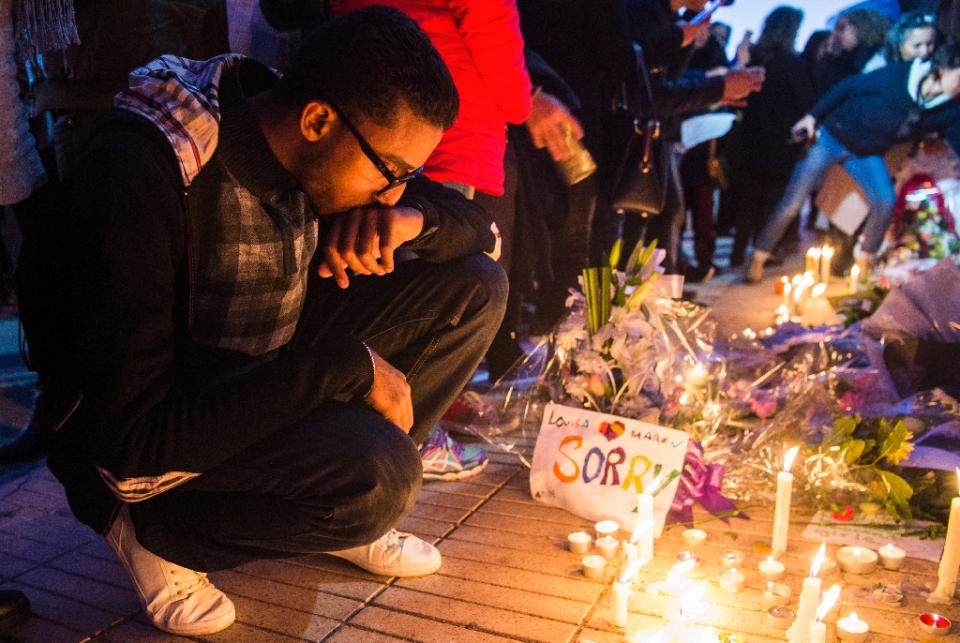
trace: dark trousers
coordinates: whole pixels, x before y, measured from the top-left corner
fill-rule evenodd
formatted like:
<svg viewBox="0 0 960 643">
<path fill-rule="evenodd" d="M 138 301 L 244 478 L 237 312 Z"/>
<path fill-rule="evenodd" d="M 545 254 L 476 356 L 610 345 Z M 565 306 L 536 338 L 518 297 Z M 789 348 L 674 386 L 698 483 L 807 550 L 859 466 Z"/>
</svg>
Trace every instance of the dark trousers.
<svg viewBox="0 0 960 643">
<path fill-rule="evenodd" d="M 288 351 L 331 334 L 357 336 L 405 374 L 411 387 L 416 423 L 408 436 L 365 405 L 329 402 L 318 406 L 300 422 L 279 431 L 195 479 L 147 501 L 130 506 L 139 541 L 161 557 L 195 570 L 209 571 L 232 567 L 250 560 L 338 550 L 371 542 L 388 531 L 412 506 L 420 487 L 421 467 L 417 447 L 470 378 L 500 324 L 508 292 L 503 270 L 486 256 L 475 256 L 441 264 L 430 264 L 417 260 L 398 263 L 395 272 L 383 277 L 351 277 L 350 287 L 343 292 L 330 280 L 313 279 L 295 338 Z"/>
<path fill-rule="evenodd" d="M 734 190 L 736 202 L 739 206 L 736 211 L 734 243 L 731 258 L 731 265 L 739 265 L 743 263 L 749 246 L 765 223 L 768 215 L 774 208 L 784 193 L 789 179 L 789 175 L 771 175 L 758 168 L 750 168 L 738 176 L 738 182 Z"/>
</svg>

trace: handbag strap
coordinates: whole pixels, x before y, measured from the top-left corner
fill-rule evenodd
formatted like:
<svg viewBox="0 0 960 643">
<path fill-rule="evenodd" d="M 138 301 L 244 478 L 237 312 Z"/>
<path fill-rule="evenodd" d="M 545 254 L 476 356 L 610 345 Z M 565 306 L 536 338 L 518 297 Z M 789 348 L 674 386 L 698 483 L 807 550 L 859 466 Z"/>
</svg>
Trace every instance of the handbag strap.
<svg viewBox="0 0 960 643">
<path fill-rule="evenodd" d="M 653 87 L 643 48 L 639 43 L 633 42 L 635 64 L 625 85 L 628 110 L 634 115 L 633 124 L 635 135 L 642 137 L 642 150 L 639 161 L 639 170 L 643 173 L 648 173 L 653 170 L 654 160 L 654 146 L 661 134 L 661 123 L 658 117 Z"/>
</svg>

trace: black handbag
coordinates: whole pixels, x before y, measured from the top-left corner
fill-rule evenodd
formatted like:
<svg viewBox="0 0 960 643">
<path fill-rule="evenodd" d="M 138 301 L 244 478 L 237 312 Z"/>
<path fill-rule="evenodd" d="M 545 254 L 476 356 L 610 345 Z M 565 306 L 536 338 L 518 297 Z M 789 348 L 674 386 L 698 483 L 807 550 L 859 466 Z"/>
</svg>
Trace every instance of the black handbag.
<svg viewBox="0 0 960 643">
<path fill-rule="evenodd" d="M 662 140 L 660 122 L 657 114 L 650 75 L 642 48 L 634 43 L 636 58 L 635 75 L 624 84 L 621 98 L 615 108 L 615 121 L 624 124 L 622 137 L 626 138 L 614 175 L 613 208 L 619 213 L 632 213 L 647 217 L 660 214 L 665 206 L 669 168 L 669 146 Z"/>
</svg>

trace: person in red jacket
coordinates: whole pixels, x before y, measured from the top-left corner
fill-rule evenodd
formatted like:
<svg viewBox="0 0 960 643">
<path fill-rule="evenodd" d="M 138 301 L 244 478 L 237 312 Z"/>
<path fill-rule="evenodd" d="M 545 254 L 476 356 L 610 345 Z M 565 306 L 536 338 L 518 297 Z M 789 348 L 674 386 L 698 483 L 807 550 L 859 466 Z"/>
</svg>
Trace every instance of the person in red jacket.
<svg viewBox="0 0 960 643">
<path fill-rule="evenodd" d="M 519 16 L 515 0 L 331 0 L 330 6 L 334 14 L 338 15 L 376 4 L 388 5 L 407 14 L 425 31 L 451 73 L 460 98 L 460 111 L 454 125 L 445 132 L 439 144 L 424 165 L 423 173 L 429 178 L 458 190 L 484 207 L 495 225 L 498 243 L 494 253 L 509 274 L 512 255 L 513 233 L 516 214 L 517 162 L 507 143 L 507 124 L 519 125 L 526 122 L 531 112 L 531 83 L 525 63 Z M 438 425 L 420 449 L 425 479 L 457 480 L 479 474 L 489 462 L 486 453 L 477 445 L 460 445 Z M 506 353 L 520 352 L 518 341 L 504 325 L 498 335 Z"/>
</svg>

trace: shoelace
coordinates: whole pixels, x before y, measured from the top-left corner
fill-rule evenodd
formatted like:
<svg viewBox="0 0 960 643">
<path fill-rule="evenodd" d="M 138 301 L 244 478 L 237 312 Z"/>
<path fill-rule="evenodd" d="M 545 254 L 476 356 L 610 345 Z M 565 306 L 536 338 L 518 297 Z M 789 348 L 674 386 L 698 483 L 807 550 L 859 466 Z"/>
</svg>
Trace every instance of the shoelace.
<svg viewBox="0 0 960 643">
<path fill-rule="evenodd" d="M 182 584 L 186 586 L 177 590 L 177 595 L 187 598 L 196 592 L 212 584 L 208 579 L 207 574 L 186 569 L 171 568 L 169 571 L 171 575 L 185 575 L 189 577 L 193 577 L 192 582 L 183 584 L 177 580 L 173 581 L 173 586 L 180 588 Z"/>
</svg>

